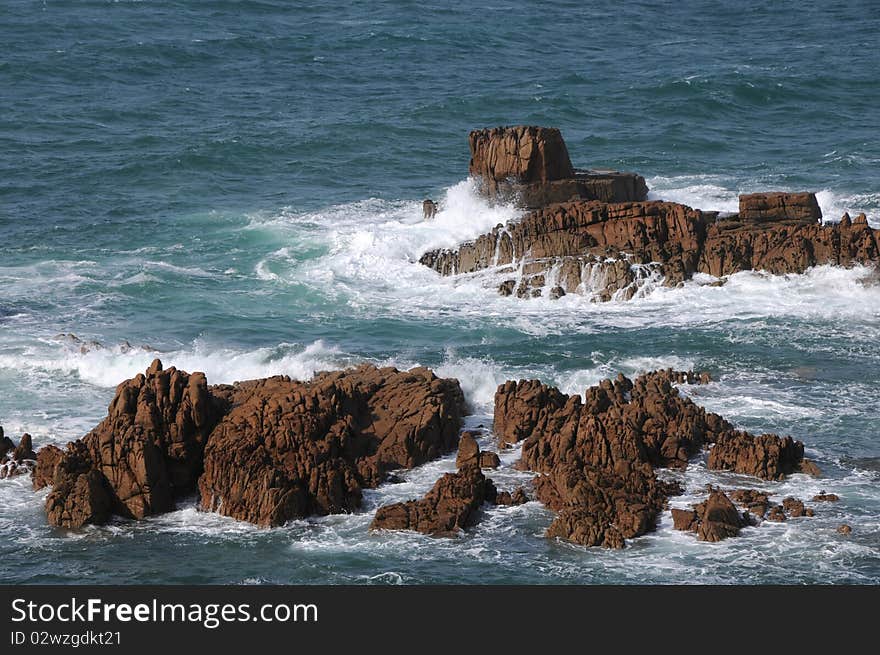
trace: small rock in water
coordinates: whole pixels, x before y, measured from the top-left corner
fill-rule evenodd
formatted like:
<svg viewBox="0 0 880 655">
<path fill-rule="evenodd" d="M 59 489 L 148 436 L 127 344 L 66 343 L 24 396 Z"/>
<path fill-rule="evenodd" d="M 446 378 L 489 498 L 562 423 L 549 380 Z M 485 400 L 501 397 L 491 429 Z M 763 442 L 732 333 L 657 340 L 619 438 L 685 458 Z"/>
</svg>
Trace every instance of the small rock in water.
<svg viewBox="0 0 880 655">
<path fill-rule="evenodd" d="M 842 524 L 837 528 L 837 532 L 843 535 L 848 535 L 852 533 L 852 527 L 847 524 Z"/>
</svg>

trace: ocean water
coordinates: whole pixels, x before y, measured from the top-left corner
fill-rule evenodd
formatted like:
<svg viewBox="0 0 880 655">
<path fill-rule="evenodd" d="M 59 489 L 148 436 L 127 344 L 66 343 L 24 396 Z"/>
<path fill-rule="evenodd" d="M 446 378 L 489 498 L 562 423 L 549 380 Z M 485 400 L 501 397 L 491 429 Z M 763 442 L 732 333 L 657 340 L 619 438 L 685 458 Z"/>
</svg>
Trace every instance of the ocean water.
<svg viewBox="0 0 880 655">
<path fill-rule="evenodd" d="M 822 489 L 842 496 L 838 504 L 816 504 L 816 517 L 746 529 L 740 538 L 709 545 L 672 530 L 670 518 L 620 552 L 579 548 L 543 538 L 552 515 L 537 503 L 488 510 L 482 523 L 459 539 L 436 539 L 408 533 L 372 535 L 366 530 L 375 506 L 423 494 L 454 462 L 449 457 L 407 473 L 405 483 L 368 492 L 363 512 L 262 529 L 196 510 L 192 500 L 166 516 L 74 531 L 51 529 L 28 479 L 0 480 L 0 571 L 4 583 L 879 583 L 880 579 L 880 347 L 880 291 L 865 269 L 818 268 L 797 276 L 735 275 L 725 287 L 648 285 L 634 301 L 592 304 L 580 297 L 524 301 L 495 295 L 490 274 L 443 279 L 416 262 L 426 249 L 460 243 L 518 215 L 513 207 L 485 205 L 467 178 L 467 132 L 475 127 L 527 123 L 561 127 L 575 165 L 635 170 L 646 176 L 653 196 L 712 210 L 734 210 L 738 193 L 766 189 L 816 190 L 827 221 L 863 210 L 880 227 L 880 49 L 880 6 L 876 2 L 680 3 L 501 2 L 478 8 L 472 3 L 357 2 L 298 8 L 287 2 L 9 1 L 0 12 L 0 422 L 13 439 L 28 430 L 38 446 L 78 438 L 104 417 L 115 386 L 160 356 L 166 366 L 205 371 L 214 384 L 281 373 L 307 380 L 315 371 L 363 362 L 429 367 L 460 380 L 472 410 L 468 426 L 491 425 L 493 390 L 507 378 L 538 377 L 574 394 L 604 377 L 665 367 L 709 369 L 716 382 L 681 391 L 748 430 L 778 432 L 800 438 L 826 475 L 819 480 L 797 474 L 778 484 L 708 471 L 700 460 L 681 476 L 688 490 L 674 505 L 696 501 L 704 484 L 746 485 L 807 499 Z M 504 489 L 530 478 L 511 469 L 515 451 L 491 477 Z M 423 197 L 440 199 L 442 211 L 430 224 L 420 221 Z M 854 527 L 849 538 L 835 533 L 843 521 Z"/>
</svg>

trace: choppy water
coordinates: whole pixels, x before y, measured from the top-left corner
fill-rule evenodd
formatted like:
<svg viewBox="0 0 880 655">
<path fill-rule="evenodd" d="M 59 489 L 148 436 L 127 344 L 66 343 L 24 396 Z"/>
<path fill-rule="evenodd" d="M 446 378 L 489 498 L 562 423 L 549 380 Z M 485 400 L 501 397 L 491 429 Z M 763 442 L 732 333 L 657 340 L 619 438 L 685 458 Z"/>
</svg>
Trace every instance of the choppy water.
<svg viewBox="0 0 880 655">
<path fill-rule="evenodd" d="M 655 288 L 631 303 L 590 304 L 580 297 L 526 301 L 495 296 L 486 275 L 444 280 L 415 262 L 426 249 L 457 244 L 517 215 L 512 208 L 485 206 L 467 181 L 467 130 L 494 124 L 535 123 L 561 127 L 576 165 L 633 169 L 647 176 L 653 195 L 708 209 L 732 210 L 739 192 L 772 188 L 816 190 L 827 219 L 863 210 L 880 226 L 880 95 L 877 3 L 691 3 L 689 8 L 632 3 L 556 3 L 539 9 L 515 0 L 477 9 L 470 3 L 358 3 L 301 9 L 282 2 L 9 2 L 4 3 L 0 27 L 0 422 L 13 437 L 29 430 L 38 446 L 77 438 L 100 420 L 118 382 L 144 369 L 154 356 L 220 383 L 283 372 L 304 379 L 314 371 L 367 361 L 405 366 L 423 364 L 460 379 L 474 412 L 469 425 L 489 424 L 494 387 L 508 378 L 536 376 L 574 394 L 605 376 L 669 366 L 712 370 L 717 383 L 684 391 L 746 429 L 782 432 L 803 440 L 828 477 L 817 480 L 798 475 L 781 484 L 760 484 L 777 494 L 808 497 L 822 489 L 841 495 L 841 503 L 817 506 L 817 517 L 745 530 L 741 538 L 707 545 L 672 530 L 667 516 L 657 532 L 618 552 L 576 548 L 541 537 L 552 516 L 537 504 L 490 510 L 481 525 L 459 540 L 367 533 L 372 508 L 383 502 L 422 494 L 453 463 L 449 458 L 408 473 L 407 482 L 368 493 L 365 513 L 305 521 L 270 531 L 195 511 L 193 503 L 161 518 L 68 532 L 49 528 L 27 480 L 0 481 L 0 568 L 4 582 L 525 582 L 847 582 L 880 583 L 880 413 L 877 402 L 880 324 L 880 288 L 859 283 L 867 271 L 821 267 L 801 276 L 736 275 L 725 287 Z M 692 501 L 705 482 L 756 485 L 753 480 L 709 472 L 698 462 L 684 476 Z M 427 195 L 443 200 L 437 220 L 422 224 L 420 202 Z M 528 477 L 507 468 L 492 475 L 503 488 Z M 842 521 L 855 528 L 847 539 L 834 532 Z"/>
</svg>

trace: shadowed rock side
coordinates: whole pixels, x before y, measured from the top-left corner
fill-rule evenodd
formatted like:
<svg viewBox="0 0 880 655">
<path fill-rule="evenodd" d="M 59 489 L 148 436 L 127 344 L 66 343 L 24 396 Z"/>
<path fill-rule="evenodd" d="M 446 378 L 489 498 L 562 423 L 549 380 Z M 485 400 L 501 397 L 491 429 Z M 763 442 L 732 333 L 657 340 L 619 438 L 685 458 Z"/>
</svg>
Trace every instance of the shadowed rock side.
<svg viewBox="0 0 880 655">
<path fill-rule="evenodd" d="M 165 370 L 157 359 L 145 373 L 119 385 L 106 417 L 91 433 L 61 449 L 49 445 L 38 452 L 33 475 L 34 489 L 53 486 L 45 503 L 50 524 L 68 528 L 105 522 L 113 515 L 136 519 L 172 510 L 176 498 L 199 488 L 203 507 L 262 525 L 276 525 L 294 517 L 351 510 L 359 505 L 362 486 L 377 486 L 387 469 L 416 466 L 455 448 L 465 401 L 457 381 L 437 379 L 427 368 L 404 372 L 367 366 L 347 371 L 320 374 L 309 384 L 280 377 L 209 388 L 202 373 L 189 374 L 172 368 Z"/>
<path fill-rule="evenodd" d="M 526 297 L 580 293 L 598 301 L 630 299 L 651 279 L 674 287 L 699 272 L 720 277 L 747 270 L 764 270 L 775 274 L 800 273 L 817 264 L 853 265 L 875 263 L 879 260 L 877 238 L 863 213 L 853 220 L 846 214 L 838 224 L 821 226 L 822 213 L 813 193 L 768 192 L 740 196 L 739 213 L 719 220 L 718 212 L 706 212 L 673 202 L 645 201 L 648 189 L 640 175 L 617 173 L 579 173 L 571 167 L 568 151 L 557 128 L 520 127 L 479 130 L 470 134 L 471 159 L 469 172 L 480 181 L 483 192 L 491 198 L 515 193 L 522 205 L 534 211 L 456 248 L 427 251 L 419 261 L 443 275 L 467 274 L 492 267 L 511 276 L 499 285 L 499 294 Z"/>
<path fill-rule="evenodd" d="M 601 200 L 605 202 L 644 200 L 647 194 L 647 185 L 642 177 L 633 173 L 610 171 L 581 171 L 573 168 L 566 145 L 558 129 L 532 126 L 515 126 L 476 130 L 469 134 L 470 158 L 469 174 L 478 180 L 481 192 L 491 199 L 499 198 L 514 201 L 525 208 L 535 208 L 573 199 Z"/>
<path fill-rule="evenodd" d="M 311 515 L 353 511 L 360 506 L 363 488 L 377 487 L 390 469 L 413 468 L 456 448 L 465 401 L 457 380 L 439 379 L 429 369 L 419 368 L 407 372 L 364 366 L 347 371 L 318 374 L 310 383 L 295 382 L 284 376 L 243 383 L 230 389 L 233 408 L 214 429 L 205 452 L 205 471 L 199 482 L 202 508 L 265 526 L 276 526 L 292 519 Z"/>
<path fill-rule="evenodd" d="M 654 467 L 685 468 L 689 459 L 707 444 L 728 440 L 755 440 L 750 434 L 734 429 L 730 423 L 681 396 L 673 383 L 708 381 L 708 377 L 688 372 L 660 371 L 640 376 L 632 381 L 622 375 L 585 390 L 584 397 L 567 395 L 537 381 L 511 381 L 499 386 L 495 399 L 495 431 L 501 445 L 523 441 L 520 468 L 544 474 L 535 479 L 537 498 L 559 514 L 546 534 L 587 546 L 623 547 L 625 540 L 652 531 L 668 497 L 680 492 L 676 485 L 656 479 Z M 762 457 L 734 459 L 737 472 L 777 479 L 777 474 L 798 470 L 803 444 L 771 435 L 759 437 Z"/>
</svg>

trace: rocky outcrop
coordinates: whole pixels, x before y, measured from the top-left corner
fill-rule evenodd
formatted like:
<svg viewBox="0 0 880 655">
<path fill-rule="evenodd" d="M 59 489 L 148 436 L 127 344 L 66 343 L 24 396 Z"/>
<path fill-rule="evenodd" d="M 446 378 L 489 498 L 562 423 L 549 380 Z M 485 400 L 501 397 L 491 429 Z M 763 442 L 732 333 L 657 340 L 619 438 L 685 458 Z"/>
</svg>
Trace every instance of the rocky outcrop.
<svg viewBox="0 0 880 655">
<path fill-rule="evenodd" d="M 598 301 L 630 299 L 653 284 L 678 285 L 698 272 L 722 278 L 745 270 L 760 270 L 775 274 L 800 273 L 821 263 L 848 266 L 877 263 L 880 258 L 877 236 L 862 213 L 854 221 L 846 214 L 838 224 L 822 225 L 819 206 L 814 193 L 759 193 L 740 196 L 740 213 L 719 218 L 719 212 L 703 211 L 672 202 L 645 201 L 647 190 L 639 176 L 602 179 L 615 189 L 605 192 L 583 185 L 598 183 L 599 178 L 574 173 L 558 129 L 519 127 L 477 131 L 471 134 L 471 174 L 482 180 L 482 187 L 490 197 L 517 192 L 531 212 L 454 249 L 440 249 L 426 252 L 419 261 L 443 275 L 467 274 L 490 268 L 505 276 L 497 290 L 503 295 L 556 298 L 576 292 Z"/>
<path fill-rule="evenodd" d="M 813 502 L 836 502 L 840 500 L 840 497 L 836 494 L 831 493 L 827 493 L 823 490 L 812 498 Z"/>
<path fill-rule="evenodd" d="M 476 523 L 481 506 L 484 502 L 495 503 L 497 491 L 491 480 L 485 477 L 478 466 L 469 465 L 455 473 L 448 473 L 442 476 L 422 499 L 384 506 L 378 509 L 371 525 L 372 530 L 412 530 L 436 536 L 453 536 Z"/>
<path fill-rule="evenodd" d="M 199 482 L 201 508 L 265 526 L 279 525 L 297 517 L 353 511 L 360 506 L 363 489 L 379 486 L 389 470 L 418 466 L 456 448 L 465 401 L 457 380 L 438 379 L 430 370 L 421 368 L 402 373 L 395 369 L 364 366 L 346 371 L 319 374 L 306 384 L 282 376 L 240 384 L 232 389 L 232 409 L 216 427 L 205 450 L 203 474 Z"/>
<path fill-rule="evenodd" d="M 725 493 L 717 489 L 712 490 L 707 500 L 697 505 L 692 510 L 672 509 L 674 529 L 695 532 L 700 541 L 715 542 L 739 535 L 740 529 L 749 525 L 747 516 L 740 513 Z"/>
<path fill-rule="evenodd" d="M 523 441 L 519 468 L 544 474 L 534 480 L 538 499 L 559 514 L 546 534 L 589 546 L 623 547 L 625 540 L 653 530 L 669 496 L 681 492 L 676 484 L 660 481 L 653 470 L 658 467 L 684 469 L 690 458 L 711 443 L 710 468 L 728 468 L 773 480 L 804 467 L 802 443 L 768 434 L 757 437 L 736 429 L 719 415 L 710 413 L 679 393 L 674 385 L 708 383 L 709 375 L 667 370 L 646 374 L 631 380 L 622 375 L 587 389 L 582 396 L 569 396 L 536 380 L 508 381 L 497 389 L 495 400 L 495 432 L 500 444 L 507 445 Z M 703 540 L 713 541 L 735 534 L 742 525 L 724 514 L 734 505 L 724 493 L 691 510 L 673 510 L 673 519 L 680 529 L 694 529 Z M 758 515 L 765 514 L 769 497 L 754 490 L 733 491 L 733 498 Z M 720 457 L 727 452 L 736 453 L 740 456 Z"/>
<path fill-rule="evenodd" d="M 643 178 L 636 174 L 613 171 L 578 171 L 573 168 L 566 145 L 558 129 L 532 126 L 513 126 L 471 131 L 469 138 L 471 156 L 468 174 L 478 180 L 482 192 L 489 198 L 512 199 L 522 206 L 534 208 L 575 198 L 616 202 L 646 199 L 647 187 Z"/>
<path fill-rule="evenodd" d="M 729 498 L 735 503 L 748 510 L 748 512 L 757 518 L 764 518 L 770 505 L 769 494 L 753 489 L 738 489 L 728 492 Z"/>
<path fill-rule="evenodd" d="M 767 480 L 778 480 L 792 473 L 801 472 L 815 474 L 819 471 L 812 462 L 804 459 L 804 447 L 802 443 L 791 438 L 768 434 L 757 436 L 738 431 L 730 431 L 719 436 L 709 451 L 707 465 L 710 470 L 727 470 L 754 476 Z"/>
<path fill-rule="evenodd" d="M 477 466 L 480 468 L 497 468 L 500 464 L 500 459 L 496 453 L 488 451 L 481 451 L 475 437 L 471 432 L 466 431 L 461 434 L 459 442 L 459 449 L 456 461 L 457 468 L 462 468 L 468 466 Z"/>
<path fill-rule="evenodd" d="M 47 446 L 36 456 L 33 487 L 53 486 L 46 502 L 49 523 L 66 528 L 104 522 L 114 515 L 135 519 L 172 510 L 177 497 L 200 489 L 201 507 L 262 525 L 277 525 L 292 518 L 352 510 L 359 506 L 362 488 L 377 486 L 391 469 L 417 466 L 455 448 L 465 401 L 457 381 L 437 379 L 427 368 L 404 372 L 367 366 L 347 371 L 318 374 L 311 383 L 295 382 L 286 377 L 209 387 L 203 374 L 166 369 L 156 360 L 146 373 L 120 384 L 105 419 L 86 436 L 62 449 Z"/>
<path fill-rule="evenodd" d="M 31 472 L 36 463 L 36 455 L 33 450 L 31 434 L 24 433 L 17 447 L 9 437 L 4 436 L 2 425 L 0 427 L 0 479 L 21 475 Z"/>
</svg>

